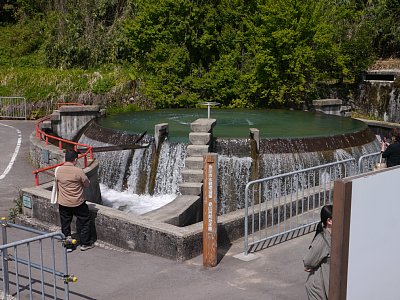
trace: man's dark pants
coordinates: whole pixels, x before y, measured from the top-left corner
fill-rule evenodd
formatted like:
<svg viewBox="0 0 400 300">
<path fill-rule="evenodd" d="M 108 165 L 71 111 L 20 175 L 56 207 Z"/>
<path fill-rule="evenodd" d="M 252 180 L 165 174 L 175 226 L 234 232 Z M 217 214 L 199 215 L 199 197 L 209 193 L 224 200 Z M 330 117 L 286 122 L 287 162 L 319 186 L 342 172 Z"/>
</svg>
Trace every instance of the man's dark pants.
<svg viewBox="0 0 400 300">
<path fill-rule="evenodd" d="M 76 207 L 69 207 L 63 206 L 59 204 L 59 211 L 61 224 L 61 228 L 62 232 L 66 237 L 71 235 L 71 224 L 74 214 L 76 217 L 76 222 L 77 230 L 79 234 L 80 243 L 83 245 L 88 245 L 91 243 L 90 228 L 90 221 L 89 208 L 85 202 L 80 205 Z"/>
</svg>

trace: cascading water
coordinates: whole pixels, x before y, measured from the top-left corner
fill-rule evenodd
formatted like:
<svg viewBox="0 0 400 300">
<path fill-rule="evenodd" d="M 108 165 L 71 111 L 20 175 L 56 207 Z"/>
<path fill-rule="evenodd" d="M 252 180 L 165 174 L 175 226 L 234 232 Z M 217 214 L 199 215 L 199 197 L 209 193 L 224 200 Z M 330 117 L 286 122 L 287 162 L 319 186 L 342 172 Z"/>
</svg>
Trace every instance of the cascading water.
<svg viewBox="0 0 400 300">
<path fill-rule="evenodd" d="M 366 144 L 346 148 L 321 151 L 305 152 L 269 153 L 275 146 L 270 148 L 266 147 L 261 151 L 268 153 L 260 153 L 260 169 L 258 178 L 264 178 L 334 162 L 353 158 L 357 161 L 359 157 L 365 154 L 377 152 L 381 149 L 378 140 Z M 218 142 L 219 150 L 223 152 L 233 152 L 232 148 L 236 150 L 234 155 L 219 155 L 218 159 L 219 167 L 219 173 L 218 178 L 219 182 L 218 191 L 218 214 L 223 214 L 231 212 L 244 207 L 244 188 L 250 180 L 252 161 L 251 157 L 239 157 L 237 150 L 246 148 L 242 141 L 238 141 L 236 145 L 234 140 L 226 141 Z M 289 152 L 290 148 L 298 147 L 299 141 L 293 142 L 297 145 L 292 144 L 293 141 L 287 139 L 285 147 Z M 321 182 L 328 180 L 329 174 L 325 174 L 325 177 L 318 180 Z M 307 139 L 302 142 L 307 144 Z M 308 147 L 303 144 L 304 149 Z"/>
<path fill-rule="evenodd" d="M 184 163 L 186 155 L 186 151 L 187 145 L 182 143 L 171 143 L 167 141 L 162 143 L 157 171 L 157 173 L 154 194 L 178 194 L 179 190 L 179 186 L 178 185 L 182 180 L 181 172 L 184 167 Z"/>
<path fill-rule="evenodd" d="M 400 89 L 398 88 L 393 88 L 391 92 L 390 91 L 389 110 L 389 118 L 390 120 L 394 120 L 394 122 L 400 122 Z"/>
<path fill-rule="evenodd" d="M 124 176 L 126 173 L 129 166 L 128 165 L 129 158 L 133 152 L 130 150 L 124 150 L 122 151 L 116 151 L 102 152 L 94 153 L 94 157 L 100 162 L 98 172 L 100 183 L 108 187 L 118 191 L 122 191 L 124 183 Z M 80 140 L 80 142 L 94 147 L 107 146 L 112 146 L 112 144 L 105 143 L 98 141 L 93 140 L 87 137 L 83 136 Z"/>
<path fill-rule="evenodd" d="M 153 152 L 151 147 L 145 149 L 137 149 L 134 151 L 132 161 L 129 167 L 129 175 L 127 180 L 128 182 L 127 187 L 127 191 L 132 194 L 144 194 L 148 191 L 149 181 L 149 176 L 151 169 L 151 161 Z"/>
<path fill-rule="evenodd" d="M 361 155 L 379 151 L 379 145 L 374 134 L 362 122 L 349 118 L 302 112 L 259 110 L 244 111 L 239 110 L 232 112 L 231 110 L 213 110 L 213 116 L 218 120 L 213 132 L 211 151 L 218 154 L 218 183 L 217 192 L 218 214 L 221 215 L 244 208 L 244 188 L 249 181 L 303 169 L 350 158 L 358 159 Z M 179 184 L 182 180 L 181 172 L 185 166 L 187 146 L 190 129 L 189 124 L 202 115 L 198 110 L 165 110 L 153 112 L 139 112 L 132 115 L 123 115 L 112 118 L 101 119 L 98 124 L 92 124 L 85 133 L 87 141 L 82 138 L 81 142 L 93 145 L 99 145 L 97 141 L 102 141 L 104 145 L 114 144 L 127 145 L 134 143 L 135 137 L 126 138 L 127 133 L 136 137 L 156 124 L 165 123 L 172 125 L 168 129 L 169 134 L 166 140 L 160 144 L 160 149 L 155 149 L 153 136 L 145 136 L 149 147 L 142 149 L 95 153 L 100 162 L 99 178 L 105 187 L 120 195 L 115 197 L 113 206 L 126 211 L 131 211 L 129 204 L 124 200 L 126 195 L 139 195 L 144 199 L 154 193 L 153 197 L 176 195 L 179 193 Z M 259 141 L 254 140 L 254 129 L 250 138 L 249 125 L 259 130 Z M 330 175 L 321 173 L 321 178 L 314 179 L 320 183 L 328 180 Z M 152 209 L 159 207 L 153 203 Z M 298 184 L 303 184 L 300 177 Z"/>
<path fill-rule="evenodd" d="M 242 208 L 244 196 L 244 191 L 243 187 L 250 181 L 250 172 L 252 163 L 252 159 L 249 157 L 230 157 L 223 155 L 218 155 L 218 188 L 217 192 L 218 196 L 217 206 L 219 215 L 227 213 Z"/>
<path fill-rule="evenodd" d="M 94 153 L 94 157 L 99 161 L 99 176 L 103 201 L 107 205 L 129 212 L 140 214 L 156 209 L 166 204 L 174 199 L 178 193 L 178 185 L 181 181 L 181 171 L 184 166 L 184 160 L 186 156 L 186 145 L 181 143 L 171 143 L 164 141 L 161 147 L 154 192 L 154 196 L 150 196 L 148 191 L 151 166 L 154 154 L 153 147 L 142 149 L 101 152 Z M 80 140 L 81 143 L 92 145 L 93 147 L 108 146 L 114 145 L 93 140 L 83 135 Z"/>
</svg>

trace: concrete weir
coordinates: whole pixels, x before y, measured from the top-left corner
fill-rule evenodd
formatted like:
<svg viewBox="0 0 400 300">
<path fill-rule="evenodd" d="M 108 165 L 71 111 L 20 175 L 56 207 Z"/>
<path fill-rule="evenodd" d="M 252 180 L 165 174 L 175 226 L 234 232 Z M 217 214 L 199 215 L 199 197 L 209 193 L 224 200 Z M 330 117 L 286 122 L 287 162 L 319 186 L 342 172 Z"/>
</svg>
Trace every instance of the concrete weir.
<svg viewBox="0 0 400 300">
<path fill-rule="evenodd" d="M 201 215 L 202 197 L 201 193 L 202 181 L 202 155 L 208 153 L 212 135 L 211 131 L 217 121 L 213 119 L 200 119 L 193 123 L 192 127 L 193 133 L 190 138 L 191 143 L 185 171 L 184 180 L 180 187 L 181 195 L 169 204 L 159 209 L 142 216 L 138 216 L 94 203 L 89 203 L 90 210 L 97 238 L 102 241 L 125 249 L 138 251 L 164 257 L 181 262 L 201 254 L 202 248 L 202 228 Z M 39 228 L 44 229 L 60 224 L 57 205 L 52 205 L 50 201 L 52 181 L 35 187 L 21 189 L 24 200 L 23 214 L 19 218 L 19 222 L 32 225 Z M 241 210 L 233 214 L 221 216 L 219 227 L 220 234 L 218 236 L 220 243 L 225 243 L 243 236 L 243 224 L 244 214 Z M 49 152 L 51 159 L 47 164 L 55 164 L 63 160 L 63 151 L 50 144 L 46 145 L 44 141 L 38 141 L 33 132 L 31 139 L 31 145 L 30 156 L 37 166 L 43 166 L 43 151 Z M 88 174 L 93 172 L 93 168 L 97 168 L 96 163 L 83 170 Z M 57 118 L 57 128 L 59 132 L 65 130 L 60 123 L 61 118 Z M 163 131 L 167 131 L 165 124 L 159 128 Z M 185 227 L 186 223 L 193 223 L 193 217 L 196 223 Z M 88 199 L 94 199 L 89 193 Z M 68 110 L 70 118 L 72 111 Z M 99 181 L 95 180 L 97 186 Z"/>
<path fill-rule="evenodd" d="M 244 183 L 251 180 L 271 176 L 271 172 L 285 173 L 287 166 L 302 168 L 353 156 L 374 152 L 379 146 L 373 133 L 365 128 L 352 133 L 335 136 L 312 138 L 294 138 L 288 139 L 262 138 L 259 128 L 250 128 L 250 138 L 219 138 L 212 136 L 217 120 L 200 118 L 190 124 L 189 143 L 185 148 L 185 154 L 179 156 L 184 164 L 179 171 L 179 196 L 173 201 L 158 209 L 139 216 L 95 203 L 90 203 L 90 209 L 98 240 L 126 249 L 138 251 L 164 257 L 181 262 L 201 254 L 203 225 L 202 218 L 203 155 L 212 152 L 218 153 L 218 227 L 218 245 L 227 244 L 243 236 L 245 215 L 244 204 Z M 36 187 L 22 189 L 24 200 L 23 216 L 19 218 L 20 222 L 32 224 L 43 229 L 47 228 L 51 225 L 59 225 L 57 206 L 50 204 L 51 182 Z M 31 147 L 31 159 L 39 166 L 43 166 L 43 152 L 48 150 L 50 160 L 47 165 L 55 164 L 63 159 L 62 152 L 57 146 L 46 145 L 44 141 L 37 140 L 33 133 Z M 68 109 L 66 118 L 53 116 L 52 122 L 46 124 L 47 128 L 65 136 L 69 135 L 65 125 L 75 132 L 69 136 L 76 136 L 80 128 L 85 128 L 83 120 L 78 127 L 71 127 L 75 109 L 60 108 L 61 115 Z M 154 137 L 144 136 L 149 158 L 153 154 L 153 161 L 158 160 L 157 153 L 163 145 L 168 144 L 163 141 L 169 129 L 166 123 L 155 125 Z M 86 110 L 84 116 L 76 109 L 76 118 L 82 117 L 87 122 L 100 116 L 100 111 L 94 107 L 92 113 Z M 86 138 L 89 131 L 105 136 L 106 129 L 94 123 L 87 127 Z M 139 173 L 143 173 L 154 162 L 144 159 L 145 165 L 139 164 Z M 155 178 L 156 163 L 149 173 L 148 178 Z M 112 173 L 114 177 L 124 172 L 119 167 Z M 161 177 L 169 178 L 175 175 L 170 172 Z M 168 159 L 176 161 L 176 152 L 171 152 L 175 155 Z M 149 190 L 155 190 L 149 183 Z M 303 163 L 301 155 L 307 159 Z M 125 140 L 124 144 L 133 143 Z"/>
</svg>

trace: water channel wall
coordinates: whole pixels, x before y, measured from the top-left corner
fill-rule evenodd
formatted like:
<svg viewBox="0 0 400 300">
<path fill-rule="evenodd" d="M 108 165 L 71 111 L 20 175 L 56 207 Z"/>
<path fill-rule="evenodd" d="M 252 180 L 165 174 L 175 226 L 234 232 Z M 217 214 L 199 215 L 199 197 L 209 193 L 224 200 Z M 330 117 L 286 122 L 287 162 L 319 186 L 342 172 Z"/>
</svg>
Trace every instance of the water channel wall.
<svg viewBox="0 0 400 300">
<path fill-rule="evenodd" d="M 400 69 L 389 69 L 385 70 L 370 70 L 364 73 L 361 79 L 357 89 L 353 105 L 356 107 L 358 112 L 373 118 L 377 120 L 381 120 L 387 122 L 400 122 Z"/>
<path fill-rule="evenodd" d="M 124 249 L 147 253 L 180 262 L 190 259 L 202 253 L 203 221 L 184 227 L 179 227 L 143 216 L 137 216 L 101 205 L 88 203 L 97 239 Z M 22 189 L 22 194 L 25 199 L 29 199 L 30 207 L 23 207 L 23 214 L 17 218 L 17 222 L 44 230 L 50 230 L 60 224 L 57 205 L 50 203 L 52 183 L 48 183 L 40 186 Z M 229 244 L 244 235 L 245 210 L 241 209 L 234 212 L 219 216 L 217 229 L 218 247 Z M 309 204 L 309 210 L 318 203 L 325 192 L 318 192 L 313 195 L 301 195 L 293 199 L 297 204 L 281 200 L 272 211 L 272 206 L 260 211 L 256 210 L 254 222 L 255 228 L 261 228 L 265 228 L 265 215 L 271 216 L 273 211 L 287 211 L 286 219 L 297 214 L 289 208 Z M 248 226 L 252 225 L 252 211 L 249 211 Z"/>
<path fill-rule="evenodd" d="M 105 115 L 105 110 L 100 108 L 100 106 L 96 105 L 86 105 L 84 106 L 61 106 L 59 110 L 55 110 L 51 115 L 51 128 L 53 133 L 64 139 L 69 140 L 74 140 L 82 128 L 92 120 Z"/>
</svg>

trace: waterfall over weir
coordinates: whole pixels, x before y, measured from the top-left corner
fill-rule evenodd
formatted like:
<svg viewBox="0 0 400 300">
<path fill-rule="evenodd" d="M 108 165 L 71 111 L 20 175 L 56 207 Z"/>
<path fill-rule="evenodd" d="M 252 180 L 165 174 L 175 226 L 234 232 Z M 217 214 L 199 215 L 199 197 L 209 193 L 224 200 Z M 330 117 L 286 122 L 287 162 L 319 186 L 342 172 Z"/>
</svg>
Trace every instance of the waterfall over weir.
<svg viewBox="0 0 400 300">
<path fill-rule="evenodd" d="M 336 149 L 327 149 L 323 151 L 297 152 L 275 153 L 260 153 L 260 160 L 259 173 L 256 178 L 251 178 L 252 168 L 253 166 L 251 157 L 239 157 L 240 153 L 230 154 L 230 156 L 223 155 L 219 155 L 218 160 L 219 165 L 218 178 L 219 182 L 218 191 L 218 213 L 223 214 L 231 212 L 244 207 L 245 191 L 245 185 L 250 181 L 255 179 L 268 177 L 308 168 L 333 162 L 353 158 L 357 160 L 363 155 L 379 151 L 380 147 L 378 140 L 374 140 L 370 142 L 362 145 Z M 234 146 L 231 142 L 224 141 L 223 144 L 230 145 L 225 151 L 233 152 Z M 295 148 L 291 140 L 286 140 L 286 148 Z M 244 148 L 242 143 L 237 143 L 236 148 L 237 149 Z M 310 141 L 304 140 L 305 144 Z"/>
<path fill-rule="evenodd" d="M 186 155 L 186 145 L 181 143 L 170 143 L 166 140 L 161 147 L 155 180 L 154 191 L 149 192 L 151 167 L 154 156 L 153 147 L 131 150 L 125 150 L 94 153 L 95 158 L 100 162 L 99 167 L 99 177 L 102 189 L 103 198 L 109 196 L 115 200 L 104 201 L 107 205 L 123 210 L 135 213 L 143 213 L 157 208 L 173 200 L 178 193 L 178 183 L 181 182 L 181 171 L 184 166 L 184 159 Z M 80 140 L 81 143 L 88 144 L 94 146 L 111 146 L 115 144 L 100 142 L 83 135 Z M 129 195 L 135 195 L 130 203 L 126 200 L 119 204 L 118 197 L 118 192 L 120 197 L 127 199 Z M 145 207 L 141 207 L 138 203 L 141 199 L 145 199 Z"/>
<path fill-rule="evenodd" d="M 148 194 L 150 172 L 153 156 L 153 152 L 151 147 L 143 149 L 115 151 L 95 153 L 95 158 L 99 160 L 100 164 L 99 171 L 100 182 L 108 187 L 118 191 L 125 191 L 136 194 Z M 182 144 L 172 144 L 164 142 L 161 149 L 155 184 L 154 194 L 158 195 L 165 194 L 178 194 L 178 184 L 181 180 L 181 176 L 180 172 L 184 165 L 184 160 L 186 153 L 186 145 Z M 112 144 L 107 144 L 92 140 L 86 137 L 80 140 L 84 143 L 94 146 L 109 146 Z"/>
<path fill-rule="evenodd" d="M 332 120 L 334 131 L 330 132 L 325 122 L 330 116 L 307 114 L 316 117 L 307 124 L 301 123 L 305 130 L 315 130 L 317 126 L 325 135 L 312 133 L 308 136 L 301 132 L 298 137 L 282 136 L 282 129 L 277 133 L 279 137 L 260 135 L 259 143 L 255 151 L 255 140 L 245 136 L 244 129 L 240 137 L 219 137 L 225 132 L 217 131 L 217 127 L 224 127 L 222 115 L 218 120 L 210 148 L 212 152 L 218 153 L 218 176 L 217 199 L 219 216 L 243 208 L 245 187 L 249 181 L 351 158 L 358 160 L 360 156 L 379 151 L 380 147 L 375 136 L 364 123 L 349 118 L 333 117 Z M 187 152 L 189 130 L 178 137 L 170 128 L 168 138 L 160 144 L 159 152 L 155 150 L 154 136 L 147 134 L 140 143 L 150 145 L 146 148 L 140 149 L 94 153 L 96 159 L 100 160 L 99 177 L 103 187 L 102 194 L 106 196 L 112 189 L 114 201 L 103 201 L 110 206 L 129 212 L 142 213 L 159 207 L 158 199 L 163 205 L 180 194 L 179 187 L 183 180 L 182 171 L 185 167 Z M 122 120 L 118 120 L 116 130 L 105 128 L 102 123 L 90 125 L 81 137 L 80 142 L 94 146 L 119 145 L 129 145 L 145 130 L 141 128 L 135 132 L 121 131 Z M 144 209 L 131 209 L 139 199 L 152 199 L 153 207 Z M 158 114 L 154 124 L 179 121 L 177 126 L 189 126 L 187 122 L 181 122 L 174 111 L 174 119 L 160 120 L 163 114 Z M 130 128 L 141 125 L 147 117 L 142 120 L 135 116 L 126 117 Z M 236 119 L 227 118 L 228 133 L 232 134 L 240 124 L 232 124 Z M 137 195 L 133 204 L 117 200 L 128 195 Z M 289 125 L 293 126 L 288 112 L 279 118 L 286 117 Z M 261 111 L 263 118 L 270 119 L 266 111 Z M 267 133 L 273 132 L 273 128 L 266 127 Z M 338 128 L 342 129 L 342 134 L 338 133 Z M 292 132 L 299 129 L 294 126 Z M 106 118 L 107 123 L 113 121 Z M 284 122 L 278 126 L 285 126 Z M 253 124 L 258 128 L 260 124 Z M 149 124 L 146 128 L 151 128 Z"/>
</svg>

